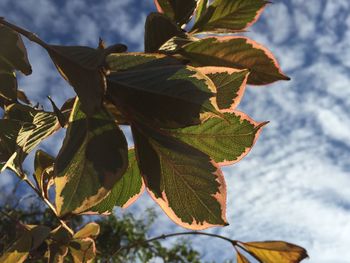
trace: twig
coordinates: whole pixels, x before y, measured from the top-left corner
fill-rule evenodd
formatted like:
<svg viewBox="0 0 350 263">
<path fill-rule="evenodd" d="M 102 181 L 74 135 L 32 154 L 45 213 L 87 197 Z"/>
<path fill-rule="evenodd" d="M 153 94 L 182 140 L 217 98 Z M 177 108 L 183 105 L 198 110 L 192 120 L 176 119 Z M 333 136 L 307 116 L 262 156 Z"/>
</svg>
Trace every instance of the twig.
<svg viewBox="0 0 350 263">
<path fill-rule="evenodd" d="M 116 252 L 112 254 L 112 258 L 121 251 L 124 250 L 129 250 L 140 245 L 145 244 L 161 239 L 165 239 L 171 237 L 189 235 L 197 235 L 208 236 L 218 238 L 226 241 L 230 243 L 234 246 L 238 245 L 238 241 L 219 235 L 215 234 L 200 232 L 193 231 L 191 232 L 182 232 L 169 234 L 165 235 L 165 234 L 146 240 L 142 241 L 139 241 L 123 247 L 120 247 Z"/>
</svg>

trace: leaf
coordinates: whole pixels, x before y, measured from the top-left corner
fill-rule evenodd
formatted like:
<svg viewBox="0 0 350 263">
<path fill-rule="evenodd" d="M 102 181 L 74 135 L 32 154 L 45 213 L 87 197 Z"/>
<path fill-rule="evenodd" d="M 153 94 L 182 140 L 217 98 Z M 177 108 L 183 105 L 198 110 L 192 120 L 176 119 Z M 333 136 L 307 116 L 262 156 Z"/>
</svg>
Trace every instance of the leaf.
<svg viewBox="0 0 350 263">
<path fill-rule="evenodd" d="M 13 102 L 17 100 L 17 81 L 14 72 L 9 72 L 3 71 L 2 72 L 0 68 L 0 96 L 8 100 Z"/>
<path fill-rule="evenodd" d="M 257 21 L 262 12 L 265 7 L 269 2 L 264 0 L 214 0 L 214 2 L 207 8 L 205 12 L 202 12 L 200 16 L 194 25 L 191 31 L 198 33 L 202 32 L 223 33 L 233 33 L 242 31 L 253 24 Z"/>
<path fill-rule="evenodd" d="M 153 54 L 140 53 L 134 52 L 135 53 L 115 53 L 111 54 L 106 58 L 106 62 L 110 70 L 114 71 L 137 70 L 148 68 L 157 67 L 162 67 L 172 65 L 178 65 L 182 63 L 180 61 L 172 57 L 162 54 L 153 53 Z"/>
<path fill-rule="evenodd" d="M 31 102 L 26 95 L 24 91 L 17 89 L 17 97 L 18 99 L 26 104 L 30 105 L 31 103 Z"/>
<path fill-rule="evenodd" d="M 150 53 L 157 52 L 160 47 L 166 42 L 170 39 L 175 36 L 185 38 L 186 36 L 185 34 L 174 22 L 164 15 L 157 13 L 150 13 L 146 20 L 145 29 L 145 52 Z"/>
<path fill-rule="evenodd" d="M 35 249 L 39 247 L 44 241 L 48 237 L 50 230 L 47 226 L 26 226 L 26 228 L 23 232 L 21 236 L 6 250 L 0 258 L 0 262 L 5 263 L 14 263 L 12 262 L 20 263 L 24 262 L 28 257 L 30 252 Z"/>
<path fill-rule="evenodd" d="M 237 250 L 236 249 L 237 257 L 237 263 L 250 263 L 250 261 L 242 254 Z"/>
<path fill-rule="evenodd" d="M 1 156 L 1 161 L 6 162 L 6 163 L 2 169 L 8 168 L 14 171 L 21 177 L 21 165 L 28 153 L 29 153 L 45 139 L 59 129 L 57 118 L 51 113 L 34 109 L 28 106 L 19 104 L 12 104 L 6 108 L 5 114 L 6 120 L 0 120 L 0 138 L 2 147 Z"/>
<path fill-rule="evenodd" d="M 15 120 L 1 119 L 0 122 L 0 161 L 3 162 L 7 162 L 16 150 L 16 145 L 17 147 L 16 141 L 18 134 L 19 131 L 21 127 L 22 126 L 20 122 Z"/>
<path fill-rule="evenodd" d="M 79 231 L 74 234 L 73 238 L 76 239 L 82 239 L 90 237 L 94 237 L 98 236 L 98 235 L 100 231 L 100 227 L 97 223 L 93 222 L 91 222 L 82 227 Z"/>
<path fill-rule="evenodd" d="M 117 206 L 125 208 L 132 204 L 142 193 L 144 189 L 144 185 L 138 166 L 134 149 L 129 150 L 128 157 L 129 162 L 128 169 L 122 177 L 114 186 L 110 194 L 98 204 L 90 210 L 97 212 L 101 214 L 108 212 L 112 212 L 113 208 Z"/>
<path fill-rule="evenodd" d="M 22 125 L 17 138 L 17 144 L 22 148 L 24 152 L 28 153 L 34 149 L 40 142 L 48 137 L 52 134 L 59 129 L 59 125 L 58 121 L 56 117 L 53 113 L 40 110 L 36 110 L 28 106 L 23 105 L 19 104 L 11 104 L 6 110 L 6 115 L 8 118 L 20 121 Z"/>
<path fill-rule="evenodd" d="M 60 125 L 62 128 L 66 126 L 67 121 L 66 117 L 56 105 L 53 100 L 52 100 L 50 96 L 46 97 L 48 98 L 52 106 L 54 112 L 58 120 Z"/>
<path fill-rule="evenodd" d="M 195 25 L 198 21 L 203 15 L 207 9 L 208 1 L 209 0 L 198 0 L 196 12 L 195 23 Z"/>
<path fill-rule="evenodd" d="M 54 243 L 49 245 L 48 254 L 48 263 L 64 263 L 64 259 L 65 257 L 68 253 L 68 247 L 64 246 L 60 246 Z"/>
<path fill-rule="evenodd" d="M 61 75 L 71 84 L 78 96 L 82 104 L 82 110 L 89 116 L 96 112 L 101 108 L 102 102 L 102 98 L 106 88 L 105 77 L 102 70 L 106 56 L 110 53 L 110 50 L 93 49 L 93 48 L 82 46 L 68 46 L 44 45 Z M 122 52 L 126 51 L 126 46 L 122 45 L 116 45 L 112 51 L 118 52 L 116 51 Z"/>
<path fill-rule="evenodd" d="M 87 117 L 81 110 L 79 100 L 77 99 L 70 117 L 70 121 L 64 141 L 61 149 L 56 160 L 55 167 L 56 203 L 58 214 L 62 216 L 69 213 L 78 214 L 84 212 L 106 197 L 114 185 L 121 177 L 128 165 L 127 156 L 127 142 L 122 132 L 106 110 L 102 109 L 91 117 Z"/>
<path fill-rule="evenodd" d="M 15 32 L 11 29 L 5 26 L 0 25 L 0 37 L 1 41 L 0 44 L 0 65 L 5 63 L 10 71 L 18 70 L 22 72 L 22 73 L 29 76 L 32 72 L 31 66 L 28 60 L 27 52 L 25 48 L 24 44 L 19 34 Z M 5 69 L 1 66 L 0 71 Z"/>
<path fill-rule="evenodd" d="M 229 165 L 239 161 L 248 154 L 258 137 L 262 127 L 267 123 L 257 123 L 241 112 L 233 111 L 223 113 L 225 118 L 213 117 L 208 119 L 199 125 L 187 127 L 179 129 L 171 129 L 165 130 L 170 134 L 185 143 L 205 153 L 220 165 Z"/>
<path fill-rule="evenodd" d="M 198 39 L 193 38 L 186 35 L 185 37 L 181 37 L 175 36 L 170 39 L 162 45 L 159 49 L 159 51 L 164 52 L 168 54 L 176 54 L 180 48 L 187 44 L 197 40 Z"/>
<path fill-rule="evenodd" d="M 173 221 L 183 227 L 196 230 L 203 229 L 214 226 L 222 225 L 226 225 L 225 211 L 226 207 L 226 188 L 224 178 L 220 170 L 212 160 L 207 155 L 184 143 L 170 136 L 141 125 L 135 122 L 132 126 L 132 131 L 134 139 L 138 163 L 148 191 L 153 198 Z"/>
<path fill-rule="evenodd" d="M 94 259 L 96 255 L 96 251 L 95 244 L 94 240 L 90 238 L 86 238 L 84 239 L 79 239 L 73 240 L 70 244 L 69 249 L 71 254 L 73 258 L 73 262 L 76 263 L 82 263 L 80 262 L 88 263 L 93 262 Z"/>
<path fill-rule="evenodd" d="M 271 263 L 275 262 L 284 263 L 297 263 L 308 257 L 306 250 L 303 248 L 293 244 L 281 241 L 267 241 L 263 242 L 254 242 L 242 243 L 249 254 L 263 263 Z"/>
<path fill-rule="evenodd" d="M 198 71 L 194 68 L 186 66 L 168 66 L 170 67 L 152 68 L 136 71 L 120 72 L 110 75 L 107 80 L 108 84 L 107 94 L 115 105 L 120 109 L 127 118 L 137 119 L 146 122 L 150 122 L 157 126 L 164 128 L 174 128 L 183 127 L 200 123 L 202 119 L 207 117 L 210 114 L 219 114 L 217 108 L 215 101 L 215 87 L 208 77 Z"/>
<path fill-rule="evenodd" d="M 211 37 L 202 39 L 184 46 L 180 52 L 182 55 L 191 60 L 191 65 L 196 67 L 203 66 L 218 66 L 235 68 L 240 69 L 249 69 L 250 73 L 248 79 L 248 84 L 259 85 L 265 85 L 280 80 L 290 80 L 281 70 L 276 60 L 270 51 L 250 39 L 242 37 L 225 36 L 227 37 Z"/>
<path fill-rule="evenodd" d="M 212 80 L 216 87 L 217 91 L 217 96 L 216 98 L 219 109 L 223 110 L 230 109 L 232 110 L 236 108 L 240 102 L 243 96 L 245 90 L 246 84 L 248 78 L 249 72 L 248 70 L 239 70 L 231 68 L 217 67 L 205 67 L 201 68 L 196 68 L 206 75 Z"/>
<path fill-rule="evenodd" d="M 34 164 L 34 178 L 38 188 L 47 199 L 48 197 L 48 192 L 49 188 L 53 183 L 53 167 L 55 159 L 52 156 L 41 150 L 38 150 L 35 155 Z"/>
<path fill-rule="evenodd" d="M 154 0 L 155 4 L 157 8 L 158 12 L 163 13 L 171 19 L 178 23 L 181 26 L 189 21 L 196 7 L 196 1 L 194 0 Z"/>
</svg>

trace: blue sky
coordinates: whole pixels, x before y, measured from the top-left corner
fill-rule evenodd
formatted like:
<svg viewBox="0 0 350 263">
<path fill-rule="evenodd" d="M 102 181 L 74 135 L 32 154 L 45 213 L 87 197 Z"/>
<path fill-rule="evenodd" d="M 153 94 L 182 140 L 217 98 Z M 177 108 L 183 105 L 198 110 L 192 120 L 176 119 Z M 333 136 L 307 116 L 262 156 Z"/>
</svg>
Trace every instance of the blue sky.
<svg viewBox="0 0 350 263">
<path fill-rule="evenodd" d="M 265 87 L 249 87 L 239 108 L 258 121 L 270 121 L 250 154 L 238 164 L 224 169 L 228 188 L 227 216 L 230 223 L 229 227 L 213 229 L 209 231 L 246 241 L 265 240 L 285 240 L 302 245 L 309 251 L 309 263 L 350 263 L 350 106 L 350 2 L 346 0 L 275 0 L 273 4 L 268 6 L 258 23 L 246 34 L 266 46 L 275 54 L 283 69 L 293 80 L 286 82 L 281 82 Z M 143 27 L 147 13 L 154 8 L 151 0 L 103 0 L 99 1 L 81 0 L 0 0 L 0 15 L 36 33 L 48 42 L 58 44 L 76 44 L 96 46 L 100 35 L 110 44 L 120 42 L 128 44 L 130 51 L 141 51 L 143 47 Z M 74 94 L 72 90 L 57 74 L 45 51 L 33 44 L 26 42 L 33 67 L 33 75 L 20 79 L 20 87 L 27 91 L 33 101 L 39 101 L 48 108 L 50 103 L 44 97 L 51 94 L 58 104 Z M 233 251 L 230 245 L 202 237 L 192 239 L 194 244 L 206 256 L 206 260 L 214 259 L 220 262 L 233 257 Z M 143 196 L 130 209 L 141 216 L 146 207 L 155 206 L 160 215 L 153 234 L 182 230 L 167 218 L 148 196 Z M 64 136 L 62 132 L 44 144 L 44 149 L 57 153 L 60 144 L 56 141 Z M 1 174 L 0 183 L 1 188 L 13 183 L 8 174 Z M 33 160 L 29 156 L 28 164 Z"/>
</svg>

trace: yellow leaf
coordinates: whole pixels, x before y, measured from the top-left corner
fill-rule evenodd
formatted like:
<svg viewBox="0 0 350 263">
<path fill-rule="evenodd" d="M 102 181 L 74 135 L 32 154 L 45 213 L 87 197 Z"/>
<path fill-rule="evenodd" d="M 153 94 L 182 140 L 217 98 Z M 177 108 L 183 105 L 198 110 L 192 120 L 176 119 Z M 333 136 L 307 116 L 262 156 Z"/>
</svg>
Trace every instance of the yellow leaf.
<svg viewBox="0 0 350 263">
<path fill-rule="evenodd" d="M 73 237 L 73 238 L 77 239 L 81 239 L 89 237 L 94 237 L 98 235 L 100 231 L 100 226 L 96 223 L 92 222 L 87 224 L 78 231 Z"/>
<path fill-rule="evenodd" d="M 305 249 L 299 246 L 289 243 L 281 241 L 266 241 L 264 242 L 254 242 L 242 243 L 247 251 L 248 252 L 263 263 L 297 263 L 308 257 L 307 253 Z"/>
</svg>

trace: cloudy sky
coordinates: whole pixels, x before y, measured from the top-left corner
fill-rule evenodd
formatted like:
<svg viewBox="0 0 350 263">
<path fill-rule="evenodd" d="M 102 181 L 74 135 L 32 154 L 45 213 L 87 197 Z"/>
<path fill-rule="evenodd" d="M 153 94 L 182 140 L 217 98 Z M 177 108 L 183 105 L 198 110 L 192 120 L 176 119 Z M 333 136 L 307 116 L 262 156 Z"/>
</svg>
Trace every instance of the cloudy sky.
<svg viewBox="0 0 350 263">
<path fill-rule="evenodd" d="M 309 263 L 350 263 L 350 80 L 350 0 L 275 0 L 247 35 L 271 49 L 278 59 L 283 69 L 293 79 L 288 82 L 281 82 L 265 87 L 249 87 L 239 108 L 258 121 L 271 121 L 250 154 L 240 163 L 224 169 L 228 188 L 227 214 L 231 226 L 209 230 L 233 238 L 247 241 L 270 240 L 284 240 L 301 245 L 309 251 Z M 61 44 L 75 44 L 96 46 L 99 35 L 109 44 L 120 42 L 128 44 L 130 51 L 141 51 L 143 47 L 143 27 L 147 13 L 154 9 L 152 0 L 0 0 L 0 16 L 5 16 L 8 20 L 31 30 L 50 43 Z M 48 108 L 49 104 L 44 96 L 51 95 L 60 104 L 74 92 L 60 79 L 46 53 L 37 46 L 26 42 L 34 71 L 31 76 L 20 80 L 20 87 L 27 91 L 33 101 L 38 101 Z M 220 262 L 234 257 L 231 245 L 200 237 L 192 239 L 195 246 L 205 255 L 205 259 Z M 171 222 L 157 207 L 160 216 L 154 229 L 154 234 L 182 230 Z M 129 209 L 141 216 L 146 207 L 155 206 L 148 196 L 144 196 Z M 56 140 L 62 138 L 62 131 L 44 145 L 46 151 L 57 152 L 60 145 Z M 14 183 L 8 174 L 3 174 L 0 178 L 1 187 Z"/>
</svg>

